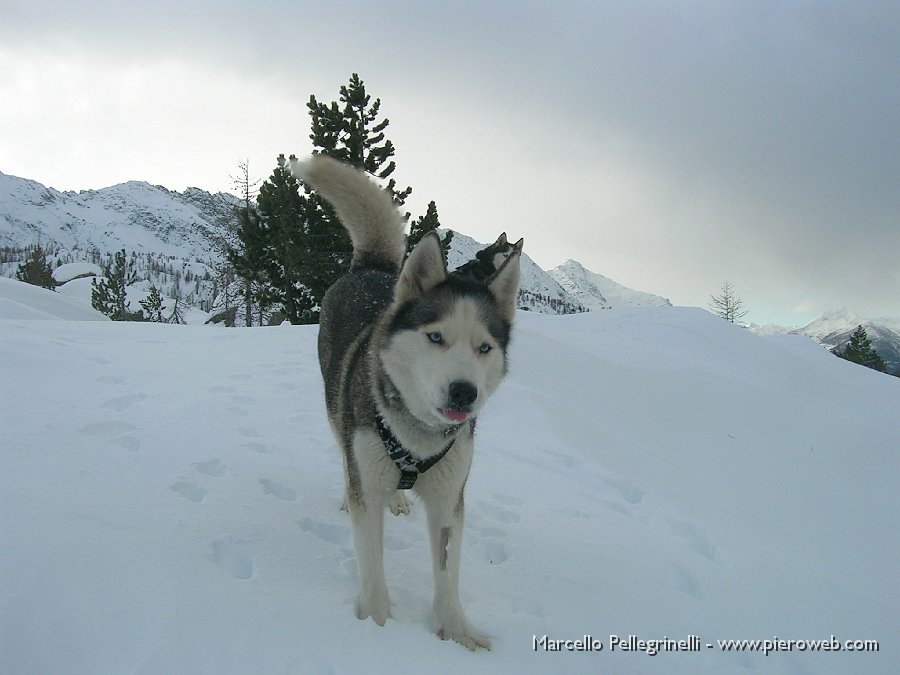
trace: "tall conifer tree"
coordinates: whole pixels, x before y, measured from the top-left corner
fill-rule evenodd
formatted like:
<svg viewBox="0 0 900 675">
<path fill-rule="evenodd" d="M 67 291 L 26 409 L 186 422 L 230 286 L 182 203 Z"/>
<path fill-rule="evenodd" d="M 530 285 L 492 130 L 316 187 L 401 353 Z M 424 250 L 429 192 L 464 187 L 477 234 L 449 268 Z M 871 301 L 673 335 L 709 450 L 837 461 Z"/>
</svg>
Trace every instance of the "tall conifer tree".
<svg viewBox="0 0 900 675">
<path fill-rule="evenodd" d="M 311 323 L 314 319 L 315 299 L 311 296 L 304 273 L 310 267 L 306 224 L 309 207 L 308 199 L 300 194 L 299 183 L 288 168 L 284 155 L 279 155 L 278 164 L 270 178 L 261 185 L 257 203 L 260 218 L 258 224 L 253 224 L 253 237 L 259 235 L 262 241 L 251 240 L 245 243 L 254 255 L 261 255 L 262 270 L 268 282 L 272 300 L 280 305 L 285 316 L 291 323 Z"/>
<path fill-rule="evenodd" d="M 115 254 L 114 265 L 106 268 L 105 273 L 106 278 L 98 282 L 95 278 L 92 282 L 92 307 L 117 321 L 138 320 L 144 319 L 141 312 L 132 312 L 127 299 L 127 286 L 135 284 L 137 279 L 133 261 L 126 260 L 126 253 L 124 249 Z"/>
<path fill-rule="evenodd" d="M 406 257 L 408 257 L 412 250 L 421 240 L 424 236 L 440 227 L 440 224 L 435 202 L 431 201 L 428 205 L 425 215 L 419 217 L 416 221 L 411 224 L 409 234 L 407 238 L 407 246 Z M 445 265 L 446 265 L 450 246 L 453 236 L 453 230 L 448 230 L 446 234 L 441 239 L 441 247 Z"/>
<path fill-rule="evenodd" d="M 886 365 L 883 359 L 872 346 L 868 337 L 867 330 L 860 324 L 851 336 L 850 341 L 843 351 L 835 351 L 836 354 L 842 358 L 881 372 L 886 372 Z"/>
<path fill-rule="evenodd" d="M 29 258 L 18 267 L 16 274 L 16 278 L 21 281 L 51 290 L 55 289 L 56 283 L 52 275 L 52 269 L 47 259 L 46 254 L 39 243 L 34 248 Z"/>
<path fill-rule="evenodd" d="M 271 178 L 262 185 L 257 201 L 259 221 L 254 223 L 250 214 L 242 220 L 239 234 L 245 250 L 232 260 L 242 275 L 253 275 L 252 269 L 261 270 L 258 277 L 268 285 L 273 303 L 280 304 L 286 317 L 293 322 L 313 322 L 318 320 L 318 308 L 327 289 L 349 269 L 352 251 L 349 235 L 341 225 L 330 204 L 317 193 L 305 187 L 302 195 L 282 155 Z M 384 135 L 390 120 L 380 116 L 380 99 L 372 100 L 359 76 L 354 72 L 347 85 L 340 87 L 339 100 L 326 105 L 311 95 L 307 106 L 311 121 L 311 138 L 315 154 L 322 153 L 358 167 L 380 181 L 387 181 L 386 188 L 401 209 L 412 188 L 399 189 L 392 175 L 396 167 L 393 160 L 394 146 Z M 427 213 L 417 222 L 420 227 L 432 228 L 438 225 L 436 208 L 432 202 Z M 253 242 L 258 233 L 260 242 Z"/>
<path fill-rule="evenodd" d="M 163 323 L 162 310 L 163 304 L 162 297 L 158 289 L 155 285 L 151 285 L 150 291 L 147 297 L 139 302 L 143 310 L 145 319 L 147 321 Z"/>
</svg>

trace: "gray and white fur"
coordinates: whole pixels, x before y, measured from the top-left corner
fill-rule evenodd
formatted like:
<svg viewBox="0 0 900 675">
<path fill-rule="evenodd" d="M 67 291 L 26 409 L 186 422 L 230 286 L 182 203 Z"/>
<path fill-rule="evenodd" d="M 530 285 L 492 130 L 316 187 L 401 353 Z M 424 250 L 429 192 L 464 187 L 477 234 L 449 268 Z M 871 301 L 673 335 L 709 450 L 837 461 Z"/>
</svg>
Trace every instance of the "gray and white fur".
<svg viewBox="0 0 900 675">
<path fill-rule="evenodd" d="M 391 197 L 360 171 L 320 154 L 308 160 L 290 163 L 294 174 L 329 200 L 355 245 L 350 271 L 329 289 L 322 300 L 318 346 L 329 422 L 343 455 L 348 510 L 351 519 L 360 583 L 356 614 L 383 626 L 391 612 L 383 565 L 383 519 L 386 506 L 395 514 L 408 513 L 409 506 L 398 484 L 401 472 L 390 458 L 377 430 L 376 415 L 380 415 L 390 432 L 414 458 L 427 459 L 441 453 L 452 439 L 450 450 L 436 464 L 418 476 L 413 489 L 425 505 L 433 559 L 434 607 L 441 639 L 452 639 L 473 650 L 490 647 L 490 640 L 471 626 L 459 601 L 458 586 L 464 514 L 464 490 L 472 458 L 475 420 L 485 401 L 495 391 L 507 370 L 507 352 L 518 289 L 520 244 L 486 281 L 447 275 L 437 234 L 426 235 L 404 263 L 405 241 L 402 219 Z"/>
</svg>

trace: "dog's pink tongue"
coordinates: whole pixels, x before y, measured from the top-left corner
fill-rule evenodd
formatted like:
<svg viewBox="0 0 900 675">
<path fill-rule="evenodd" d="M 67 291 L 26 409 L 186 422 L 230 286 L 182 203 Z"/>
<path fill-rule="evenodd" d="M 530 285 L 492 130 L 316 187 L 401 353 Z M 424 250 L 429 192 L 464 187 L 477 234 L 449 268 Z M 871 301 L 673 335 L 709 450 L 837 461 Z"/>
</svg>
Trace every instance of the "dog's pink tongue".
<svg viewBox="0 0 900 675">
<path fill-rule="evenodd" d="M 467 413 L 445 409 L 442 412 L 445 417 L 449 420 L 455 423 L 459 423 L 464 422 L 467 418 Z"/>
</svg>

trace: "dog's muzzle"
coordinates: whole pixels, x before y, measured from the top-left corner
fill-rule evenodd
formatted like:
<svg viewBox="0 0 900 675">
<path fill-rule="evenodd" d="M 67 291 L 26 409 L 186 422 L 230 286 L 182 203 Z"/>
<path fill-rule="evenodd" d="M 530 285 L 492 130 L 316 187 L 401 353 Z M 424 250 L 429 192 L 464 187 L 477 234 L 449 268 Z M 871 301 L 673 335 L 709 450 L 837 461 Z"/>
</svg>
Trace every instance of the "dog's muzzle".
<svg viewBox="0 0 900 675">
<path fill-rule="evenodd" d="M 478 394 L 477 387 L 470 382 L 461 380 L 451 381 L 448 390 L 448 408 L 459 411 L 468 411 L 477 398 Z"/>
</svg>

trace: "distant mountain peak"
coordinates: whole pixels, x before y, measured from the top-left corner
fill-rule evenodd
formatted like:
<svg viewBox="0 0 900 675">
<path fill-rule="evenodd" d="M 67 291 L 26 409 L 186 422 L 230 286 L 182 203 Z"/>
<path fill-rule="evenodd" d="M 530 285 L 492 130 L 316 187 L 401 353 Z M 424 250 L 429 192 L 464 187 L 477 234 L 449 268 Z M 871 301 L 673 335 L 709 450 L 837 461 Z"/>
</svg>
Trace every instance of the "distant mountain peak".
<svg viewBox="0 0 900 675">
<path fill-rule="evenodd" d="M 143 181 L 134 180 L 95 190 L 60 192 L 31 180 L 0 173 L 0 245 L 28 246 L 38 239 L 69 249 L 112 251 L 124 248 L 129 251 L 151 252 L 184 257 L 208 256 L 216 224 L 233 217 L 234 211 L 241 203 L 238 197 L 224 193 L 212 194 L 192 187 L 181 193 Z"/>
<path fill-rule="evenodd" d="M 885 319 L 873 320 L 864 318 L 845 306 L 830 309 L 803 327 L 792 331 L 793 334 L 803 335 L 812 339 L 832 351 L 844 349 L 849 342 L 851 335 L 859 326 L 863 326 L 873 347 L 885 361 L 888 367 L 888 372 L 897 372 L 900 368 L 900 334 L 894 330 L 898 320 Z"/>
<path fill-rule="evenodd" d="M 671 306 L 671 302 L 667 299 L 656 295 L 628 288 L 602 275 L 589 270 L 576 260 L 570 259 L 563 264 L 549 271 L 548 274 L 581 304 L 590 310 L 629 307 L 658 307 Z"/>
</svg>

